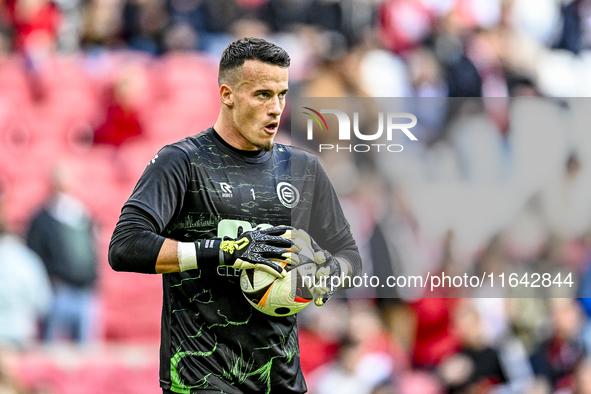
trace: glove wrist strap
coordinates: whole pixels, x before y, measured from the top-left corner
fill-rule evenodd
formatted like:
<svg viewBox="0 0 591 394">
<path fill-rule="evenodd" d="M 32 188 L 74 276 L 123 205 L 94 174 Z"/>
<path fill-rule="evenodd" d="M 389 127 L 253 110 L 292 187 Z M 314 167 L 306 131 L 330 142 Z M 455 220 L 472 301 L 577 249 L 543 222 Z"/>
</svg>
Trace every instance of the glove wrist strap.
<svg viewBox="0 0 591 394">
<path fill-rule="evenodd" d="M 201 269 L 207 266 L 214 266 L 216 267 L 224 263 L 224 252 L 220 249 L 220 245 L 222 240 L 218 238 L 212 238 L 214 239 L 199 240 L 195 242 L 197 261 Z"/>
</svg>

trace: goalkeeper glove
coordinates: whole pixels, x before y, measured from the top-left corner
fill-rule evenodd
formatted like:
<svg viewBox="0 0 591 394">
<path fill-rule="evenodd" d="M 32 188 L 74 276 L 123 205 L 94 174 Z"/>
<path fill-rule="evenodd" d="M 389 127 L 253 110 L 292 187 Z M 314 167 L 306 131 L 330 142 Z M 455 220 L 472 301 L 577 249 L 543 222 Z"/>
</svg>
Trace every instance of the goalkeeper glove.
<svg viewBox="0 0 591 394">
<path fill-rule="evenodd" d="M 283 277 L 287 274 L 282 266 L 270 259 L 277 259 L 282 260 L 290 264 L 297 262 L 291 252 L 292 241 L 281 236 L 290 236 L 290 230 L 286 225 L 264 229 L 255 229 L 244 232 L 235 239 L 228 237 L 223 239 L 217 238 L 195 241 L 197 263 L 200 269 L 209 266 L 218 266 L 245 269 L 258 268 L 276 277 Z"/>
<path fill-rule="evenodd" d="M 291 236 L 294 243 L 294 248 L 297 252 L 302 249 L 301 242 L 304 242 L 310 246 L 314 252 L 314 260 L 319 267 L 316 272 L 316 277 L 319 283 L 331 283 L 330 278 L 335 276 L 342 279 L 343 271 L 339 262 L 331 253 L 321 248 L 304 230 L 299 229 L 297 230 L 291 230 Z M 322 306 L 330 299 L 337 289 L 326 286 L 315 286 L 314 292 L 317 296 L 314 301 L 317 306 Z"/>
</svg>

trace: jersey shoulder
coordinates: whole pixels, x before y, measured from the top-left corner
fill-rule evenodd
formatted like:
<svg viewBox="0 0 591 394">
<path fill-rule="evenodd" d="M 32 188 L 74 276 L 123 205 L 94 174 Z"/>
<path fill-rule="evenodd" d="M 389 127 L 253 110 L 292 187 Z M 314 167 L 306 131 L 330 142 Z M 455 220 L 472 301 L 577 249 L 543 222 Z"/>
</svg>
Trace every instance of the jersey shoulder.
<svg viewBox="0 0 591 394">
<path fill-rule="evenodd" d="M 201 151 L 205 149 L 213 144 L 212 136 L 209 128 L 195 135 L 186 137 L 176 142 L 167 146 L 175 147 L 190 156 L 196 152 Z"/>
<path fill-rule="evenodd" d="M 186 137 L 176 142 L 168 144 L 161 148 L 161 149 L 153 160 L 153 161 L 160 157 L 166 157 L 168 162 L 169 161 L 188 164 L 195 161 L 198 158 L 208 157 L 210 158 L 216 155 L 215 145 L 212 139 L 213 137 L 210 132 L 210 128 L 202 132 L 195 135 Z"/>
<path fill-rule="evenodd" d="M 298 147 L 276 143 L 277 150 L 283 150 L 287 152 L 291 157 L 292 162 L 299 162 L 299 161 L 308 163 L 316 165 L 319 159 L 312 153 L 304 149 Z"/>
</svg>

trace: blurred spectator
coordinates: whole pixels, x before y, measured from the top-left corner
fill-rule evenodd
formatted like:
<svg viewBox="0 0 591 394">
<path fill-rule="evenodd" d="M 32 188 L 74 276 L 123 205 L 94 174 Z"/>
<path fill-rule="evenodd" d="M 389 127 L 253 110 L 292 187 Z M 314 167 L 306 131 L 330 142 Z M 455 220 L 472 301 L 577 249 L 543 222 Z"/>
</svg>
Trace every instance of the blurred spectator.
<svg viewBox="0 0 591 394">
<path fill-rule="evenodd" d="M 451 318 L 451 314 L 455 300 L 446 298 L 425 298 L 411 303 L 416 317 L 416 323 L 415 340 L 413 350 L 413 364 L 418 367 L 425 368 L 430 368 L 434 367 L 442 361 L 456 352 L 459 348 L 459 344 L 452 332 Z"/>
<path fill-rule="evenodd" d="M 200 33 L 206 30 L 207 16 L 203 0 L 169 0 L 166 4 L 170 14 L 171 21 L 173 25 L 179 24 L 186 25 L 194 31 Z"/>
<path fill-rule="evenodd" d="M 310 379 L 310 390 L 314 393 L 357 393 L 361 394 L 373 392 L 374 388 L 388 389 L 390 380 L 395 379 L 398 373 L 408 367 L 406 356 L 388 334 L 381 322 L 374 309 L 363 303 L 361 303 L 352 307 L 352 311 L 348 333 L 340 343 L 337 360 L 315 370 Z"/>
<path fill-rule="evenodd" d="M 84 2 L 81 0 L 55 0 L 56 5 L 59 7 L 62 17 L 57 37 L 57 46 L 58 50 L 71 53 L 79 50 L 80 48 L 83 31 L 84 25 L 83 27 Z"/>
<path fill-rule="evenodd" d="M 120 147 L 123 143 L 132 138 L 142 135 L 143 129 L 138 113 L 135 107 L 138 93 L 136 79 L 131 70 L 128 70 L 119 76 L 111 90 L 107 93 L 106 106 L 106 113 L 103 123 L 94 131 L 94 142 L 98 144 L 105 144 Z"/>
<path fill-rule="evenodd" d="M 566 239 L 572 239 L 583 236 L 590 229 L 591 217 L 591 206 L 588 201 L 591 201 L 591 187 L 589 187 L 588 181 L 584 175 L 581 161 L 576 153 L 571 152 L 566 160 L 564 167 L 564 172 L 557 174 L 556 178 L 549 180 L 541 195 L 541 200 L 544 210 L 545 218 L 549 225 L 552 232 Z"/>
<path fill-rule="evenodd" d="M 164 29 L 168 23 L 168 15 L 166 11 L 164 1 L 160 0 L 151 0 L 145 1 L 129 0 L 125 2 L 123 13 L 123 23 L 122 34 L 123 38 L 127 43 L 130 49 L 145 51 L 154 55 L 162 54 L 162 37 Z"/>
<path fill-rule="evenodd" d="M 587 0 L 575 0 L 563 4 L 561 8 L 562 29 L 559 38 L 555 44 L 555 48 L 563 49 L 579 54 L 582 50 L 591 48 L 591 1 Z"/>
<path fill-rule="evenodd" d="M 352 310 L 349 320 L 349 332 L 348 336 L 361 344 L 360 364 L 358 368 L 366 367 L 366 369 L 362 375 L 366 378 L 371 378 L 374 385 L 395 376 L 410 365 L 410 361 L 398 342 L 396 342 L 396 338 L 390 335 L 379 316 L 375 307 L 371 306 L 366 302 L 360 302 L 350 306 Z M 370 368 L 373 362 L 376 362 L 375 366 Z"/>
<path fill-rule="evenodd" d="M 302 93 L 302 97 L 366 97 L 371 94 L 363 90 L 359 71 L 361 55 L 360 51 L 349 50 L 349 45 L 345 36 L 337 31 L 320 31 L 317 35 L 312 51 L 317 55 L 318 59 L 316 70 L 310 75 Z"/>
<path fill-rule="evenodd" d="M 401 53 L 418 47 L 427 36 L 431 33 L 434 22 L 433 16 L 428 7 L 424 4 L 425 2 L 409 0 L 387 0 L 382 3 L 380 7 L 380 37 L 382 42 L 385 47 L 396 53 Z"/>
<path fill-rule="evenodd" d="M 454 313 L 454 332 L 461 344 L 459 352 L 444 360 L 438 367 L 439 375 L 448 389 L 448 393 L 460 393 L 483 392 L 490 390 L 495 386 L 506 382 L 506 375 L 497 350 L 487 343 L 478 311 L 470 300 L 462 300 Z"/>
<path fill-rule="evenodd" d="M 470 58 L 466 55 L 466 47 L 471 37 L 470 32 L 463 31 L 458 21 L 452 14 L 446 17 L 441 24 L 442 32 L 436 36 L 434 41 L 435 49 L 435 53 L 446 71 L 446 81 L 448 89 L 447 95 L 450 97 L 482 97 L 482 79 L 476 67 Z"/>
<path fill-rule="evenodd" d="M 91 0 L 87 6 L 86 17 L 84 23 L 84 32 L 82 37 L 83 47 L 102 46 L 108 47 L 122 45 L 121 39 L 119 37 L 122 27 L 122 2 L 118 1 L 113 1 Z"/>
<path fill-rule="evenodd" d="M 363 90 L 375 97 L 408 97 L 412 95 L 407 67 L 402 59 L 383 49 L 372 49 L 363 54 L 360 63 L 360 68 L 361 80 L 363 84 Z"/>
<path fill-rule="evenodd" d="M 446 95 L 447 86 L 444 80 L 442 65 L 438 62 L 434 53 L 430 48 L 421 47 L 414 50 L 407 55 L 408 71 L 414 94 L 418 97 L 441 97 Z"/>
<path fill-rule="evenodd" d="M 439 379 L 429 372 L 421 370 L 409 370 L 404 373 L 396 383 L 397 392 L 394 393 L 401 394 L 443 394 L 444 390 Z"/>
<path fill-rule="evenodd" d="M 52 174 L 52 195 L 40 212 L 33 218 L 27 236 L 27 244 L 41 256 L 52 281 L 55 297 L 50 313 L 45 323 L 45 339 L 49 341 L 71 339 L 84 343 L 96 339 L 96 325 L 95 284 L 97 276 L 97 266 L 93 225 L 86 208 L 82 203 L 69 193 L 75 180 L 71 171 L 64 163 L 55 168 Z"/>
<path fill-rule="evenodd" d="M 310 392 L 317 394 L 369 394 L 372 388 L 370 385 L 363 381 L 363 377 L 357 375 L 355 370 L 359 356 L 360 344 L 349 338 L 344 338 L 339 345 L 338 356 L 335 361 L 319 368 L 309 379 Z"/>
<path fill-rule="evenodd" d="M 321 310 L 318 308 L 307 308 L 298 315 L 298 333 L 300 346 L 302 370 L 306 377 L 317 368 L 332 361 L 336 358 L 340 342 L 346 335 L 348 320 L 348 306 L 339 299 L 335 299 L 331 304 Z"/>
<path fill-rule="evenodd" d="M 14 31 L 13 44 L 13 49 L 23 56 L 25 66 L 24 68 L 31 97 L 33 101 L 40 102 L 46 97 L 46 87 L 43 82 L 41 75 L 48 58 L 57 49 L 57 38 L 62 19 L 60 10 L 55 3 L 49 0 L 10 0 L 5 3 L 8 9 L 12 26 Z"/>
<path fill-rule="evenodd" d="M 270 23 L 273 31 L 287 31 L 291 29 L 296 25 L 306 24 L 318 27 L 323 30 L 342 31 L 342 2 L 338 1 L 322 0 L 269 0 L 263 9 L 262 14 L 262 18 Z"/>
<path fill-rule="evenodd" d="M 51 287 L 47 273 L 40 258 L 23 243 L 19 237 L 7 231 L 4 224 L 4 196 L 0 194 L 0 347 L 7 346 L 28 347 L 40 338 L 38 330 L 41 321 L 49 309 L 51 302 Z M 2 392 L 3 377 L 0 370 L 0 392 Z"/>
<path fill-rule="evenodd" d="M 477 70 L 482 81 L 482 95 L 485 97 L 505 97 L 509 94 L 503 67 L 498 56 L 491 43 L 492 38 L 490 33 L 486 32 L 480 32 L 472 36 L 467 44 L 466 53 L 467 57 L 473 62 Z"/>
<path fill-rule="evenodd" d="M 183 22 L 179 22 L 174 24 L 167 29 L 164 36 L 164 40 L 163 44 L 166 51 L 190 51 L 194 50 L 198 47 L 199 37 L 196 31 L 188 24 Z"/>
<path fill-rule="evenodd" d="M 553 390 L 566 389 L 574 387 L 575 371 L 584 358 L 588 351 L 585 347 L 581 334 L 583 319 L 581 308 L 575 300 L 566 298 L 550 300 L 550 312 L 552 320 L 552 332 L 547 340 L 543 341 L 530 359 L 535 373 L 547 379 Z"/>
<path fill-rule="evenodd" d="M 233 37 L 267 37 L 269 33 L 269 25 L 265 22 L 255 18 L 248 18 L 246 17 L 239 20 L 231 26 L 231 30 Z"/>
<path fill-rule="evenodd" d="M 346 316 L 348 315 L 347 307 L 342 303 L 337 301 L 336 305 L 330 308 L 325 315 L 309 309 L 299 316 L 298 325 L 298 333 L 300 346 L 302 370 L 306 379 L 318 368 L 329 363 L 337 358 L 338 351 L 340 342 L 345 335 L 347 320 Z"/>
<path fill-rule="evenodd" d="M 15 49 L 20 50 L 35 51 L 39 48 L 46 47 L 55 47 L 58 32 L 61 21 L 61 15 L 59 9 L 52 1 L 46 0 L 11 0 L 7 2 L 8 7 L 11 12 L 12 22 L 15 28 Z"/>
</svg>

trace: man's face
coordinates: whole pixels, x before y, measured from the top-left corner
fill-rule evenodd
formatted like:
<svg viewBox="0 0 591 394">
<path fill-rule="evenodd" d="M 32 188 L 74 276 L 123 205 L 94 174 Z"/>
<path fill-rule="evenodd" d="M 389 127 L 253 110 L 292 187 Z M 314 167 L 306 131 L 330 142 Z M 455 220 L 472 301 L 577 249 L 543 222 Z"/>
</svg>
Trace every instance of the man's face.
<svg viewBox="0 0 591 394">
<path fill-rule="evenodd" d="M 264 149 L 269 151 L 273 145 L 273 141 L 278 130 L 281 115 L 285 105 L 285 96 L 288 90 L 288 72 L 287 68 L 269 64 L 255 60 L 247 60 L 238 72 L 232 87 L 234 97 L 232 111 L 233 127 L 236 132 L 235 138 L 239 149 L 248 150 Z"/>
</svg>

